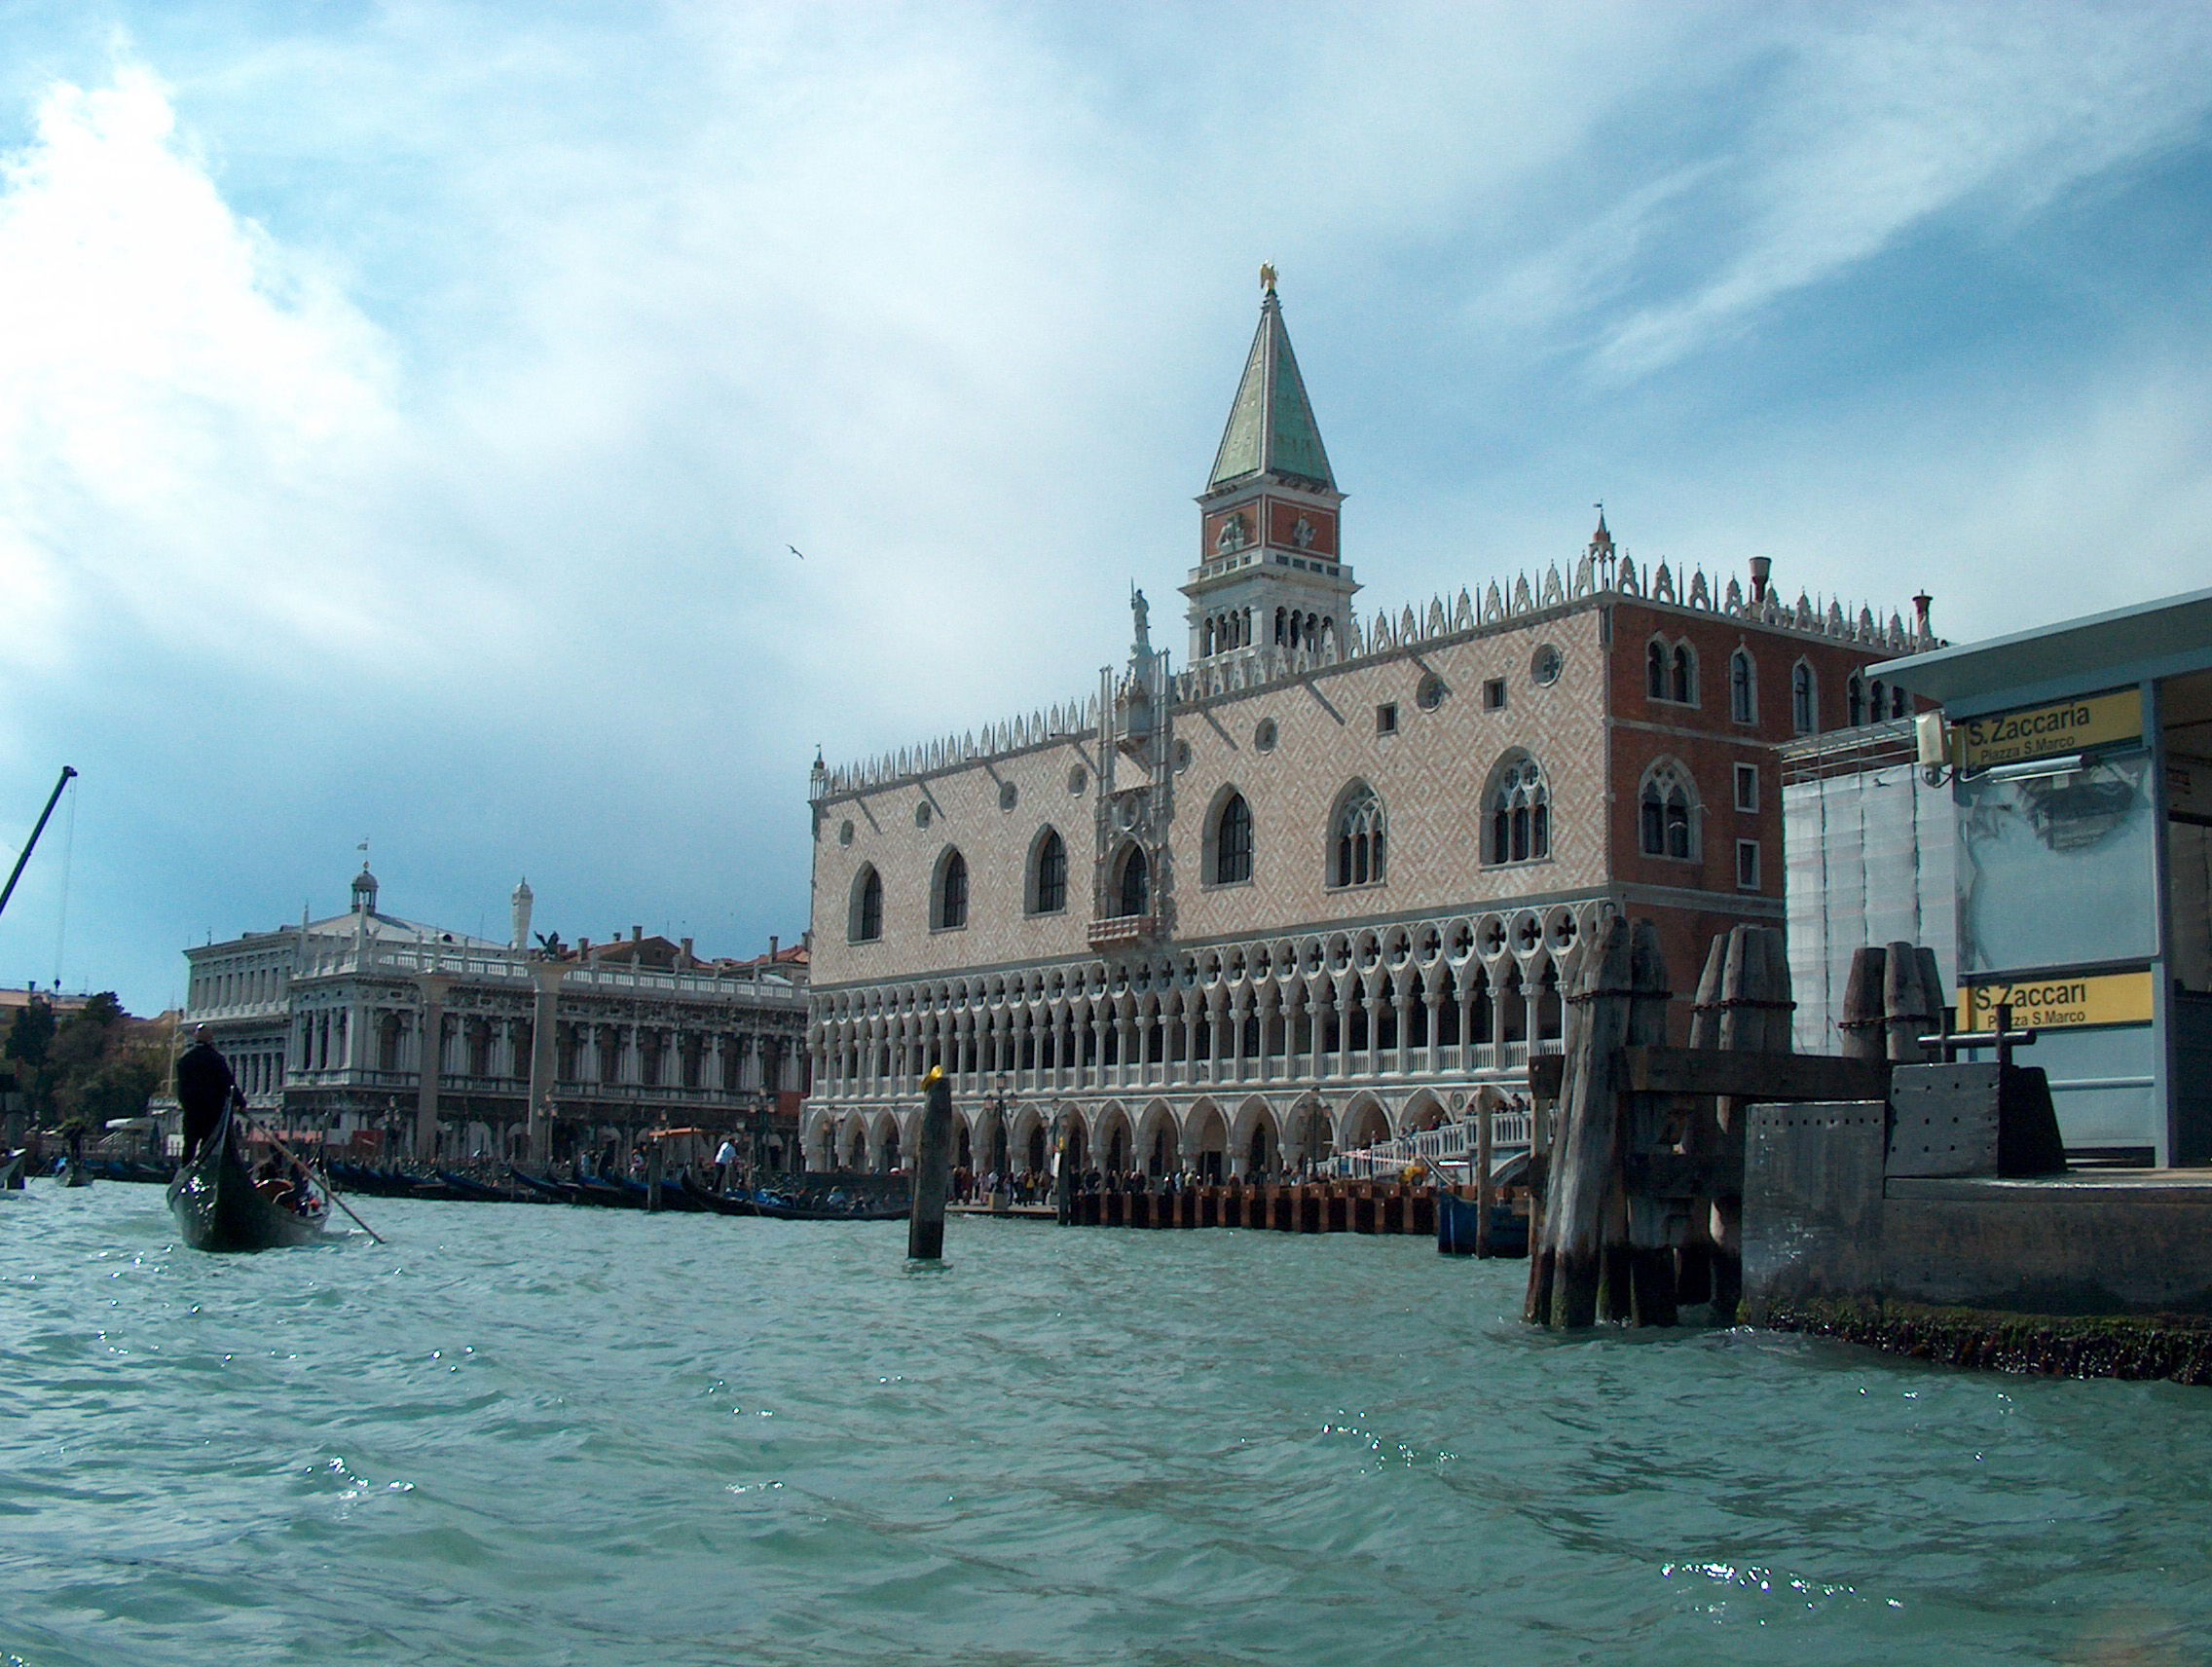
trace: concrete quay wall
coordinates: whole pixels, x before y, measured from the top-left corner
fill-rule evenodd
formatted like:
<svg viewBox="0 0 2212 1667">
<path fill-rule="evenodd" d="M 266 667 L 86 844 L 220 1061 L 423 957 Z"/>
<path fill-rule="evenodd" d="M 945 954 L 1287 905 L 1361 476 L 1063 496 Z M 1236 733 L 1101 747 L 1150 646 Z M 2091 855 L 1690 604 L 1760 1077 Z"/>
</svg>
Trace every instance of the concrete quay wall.
<svg viewBox="0 0 2212 1667">
<path fill-rule="evenodd" d="M 1825 1333 L 1925 1358 L 2020 1371 L 2212 1381 L 2212 1171 L 2083 1172 L 2029 1178 L 1887 1176 L 1890 1115 L 1883 1101 L 1833 1104 L 1752 1107 L 1748 1129 L 1743 1231 L 1745 1316 L 1752 1324 Z"/>
</svg>

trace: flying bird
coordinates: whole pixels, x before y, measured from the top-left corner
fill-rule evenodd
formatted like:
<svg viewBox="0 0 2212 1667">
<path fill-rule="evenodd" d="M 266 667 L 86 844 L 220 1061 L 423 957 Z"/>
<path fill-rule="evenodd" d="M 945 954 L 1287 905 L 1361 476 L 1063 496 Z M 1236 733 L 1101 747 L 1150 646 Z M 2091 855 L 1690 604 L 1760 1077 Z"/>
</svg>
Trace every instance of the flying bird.
<svg viewBox="0 0 2212 1667">
<path fill-rule="evenodd" d="M 802 560 L 805 559 L 803 552 L 798 551 L 794 545 L 787 543 L 787 548 L 795 556 Z"/>
</svg>

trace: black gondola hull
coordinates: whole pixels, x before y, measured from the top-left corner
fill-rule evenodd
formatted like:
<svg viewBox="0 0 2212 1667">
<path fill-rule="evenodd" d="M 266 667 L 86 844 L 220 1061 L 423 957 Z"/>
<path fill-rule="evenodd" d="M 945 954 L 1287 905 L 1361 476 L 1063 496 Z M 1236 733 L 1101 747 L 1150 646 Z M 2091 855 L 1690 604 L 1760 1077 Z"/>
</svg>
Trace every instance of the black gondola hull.
<svg viewBox="0 0 2212 1667">
<path fill-rule="evenodd" d="M 323 1215 L 303 1216 L 271 1203 L 255 1189 L 249 1169 L 232 1148 L 226 1128 L 218 1130 L 204 1151 L 179 1169 L 167 1190 L 167 1200 L 185 1243 L 191 1248 L 214 1252 L 254 1251 L 313 1242 L 322 1237 Z"/>
</svg>

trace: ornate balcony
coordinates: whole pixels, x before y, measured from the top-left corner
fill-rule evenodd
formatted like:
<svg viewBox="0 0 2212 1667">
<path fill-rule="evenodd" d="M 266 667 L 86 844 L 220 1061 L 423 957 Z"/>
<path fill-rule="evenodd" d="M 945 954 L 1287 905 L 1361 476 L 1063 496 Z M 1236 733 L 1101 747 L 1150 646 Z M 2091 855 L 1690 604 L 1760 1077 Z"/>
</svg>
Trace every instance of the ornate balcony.
<svg viewBox="0 0 2212 1667">
<path fill-rule="evenodd" d="M 1104 917 L 1092 920 L 1088 928 L 1088 944 L 1093 950 L 1106 951 L 1124 949 L 1146 943 L 1157 935 L 1158 917 L 1152 914 Z"/>
</svg>

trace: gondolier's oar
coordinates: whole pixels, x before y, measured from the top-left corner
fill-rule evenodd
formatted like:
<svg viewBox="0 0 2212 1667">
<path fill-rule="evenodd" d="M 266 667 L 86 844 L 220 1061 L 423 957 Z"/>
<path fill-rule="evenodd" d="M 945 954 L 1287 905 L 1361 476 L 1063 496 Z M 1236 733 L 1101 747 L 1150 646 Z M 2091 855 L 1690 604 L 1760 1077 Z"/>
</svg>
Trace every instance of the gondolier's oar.
<svg viewBox="0 0 2212 1667">
<path fill-rule="evenodd" d="M 322 1181 L 329 1199 L 348 1214 L 375 1242 L 382 1244 L 387 1241 L 365 1222 L 342 1198 L 326 1170 L 322 1173 Z M 278 1151 L 304 1171 L 312 1173 L 309 1167 L 281 1139 L 274 1130 L 257 1124 L 249 1118 L 245 1120 L 250 1128 L 259 1129 Z"/>
</svg>

